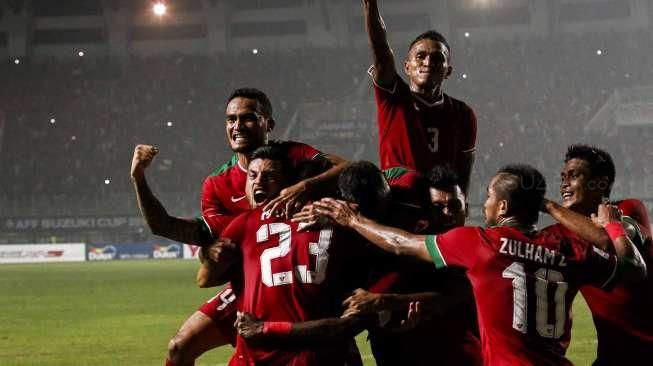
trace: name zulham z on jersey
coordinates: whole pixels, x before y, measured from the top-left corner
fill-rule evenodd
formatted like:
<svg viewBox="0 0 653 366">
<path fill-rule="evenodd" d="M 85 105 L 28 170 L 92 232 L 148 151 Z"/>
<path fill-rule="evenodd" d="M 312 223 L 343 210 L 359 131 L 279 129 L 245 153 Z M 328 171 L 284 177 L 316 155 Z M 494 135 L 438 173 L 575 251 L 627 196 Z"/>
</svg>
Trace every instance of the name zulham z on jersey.
<svg viewBox="0 0 653 366">
<path fill-rule="evenodd" d="M 550 249 L 542 246 L 513 239 L 502 237 L 500 239 L 501 245 L 499 251 L 500 253 L 523 259 L 525 259 L 550 266 L 567 267 L 565 256 L 554 249 Z M 608 254 L 595 247 L 594 251 L 605 258 L 607 258 Z"/>
</svg>

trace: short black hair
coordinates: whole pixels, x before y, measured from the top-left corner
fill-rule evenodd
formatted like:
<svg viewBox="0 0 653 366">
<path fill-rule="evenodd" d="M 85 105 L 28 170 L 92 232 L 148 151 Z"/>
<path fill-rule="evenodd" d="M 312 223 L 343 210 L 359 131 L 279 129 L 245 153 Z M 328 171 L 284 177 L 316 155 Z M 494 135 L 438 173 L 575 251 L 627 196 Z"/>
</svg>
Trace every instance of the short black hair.
<svg viewBox="0 0 653 366">
<path fill-rule="evenodd" d="M 428 186 L 440 190 L 448 191 L 452 190 L 456 186 L 460 186 L 459 176 L 456 172 L 451 166 L 445 165 L 436 165 L 428 172 L 427 176 Z"/>
<path fill-rule="evenodd" d="M 323 173 L 330 169 L 333 165 L 327 158 L 315 158 L 314 159 L 306 160 L 299 163 L 293 168 L 296 173 L 295 179 L 297 182 L 314 177 Z M 309 192 L 309 200 L 318 200 L 327 196 L 332 196 L 336 193 L 334 188 L 332 192 L 323 192 L 321 189 L 320 192 Z"/>
<path fill-rule="evenodd" d="M 375 165 L 368 161 L 358 161 L 350 164 L 341 174 L 338 180 L 338 185 L 341 197 L 346 201 L 358 204 L 360 212 L 366 216 L 375 216 L 374 210 L 377 203 L 381 200 L 388 199 L 390 195 L 390 188 L 381 170 Z"/>
<path fill-rule="evenodd" d="M 610 154 L 604 150 L 591 145 L 575 144 L 568 147 L 564 162 L 566 163 L 573 159 L 578 159 L 586 161 L 588 163 L 590 170 L 591 177 L 607 177 L 608 181 L 608 187 L 606 187 L 606 194 L 609 196 L 615 179 L 616 171 L 613 160 Z"/>
<path fill-rule="evenodd" d="M 281 163 L 283 176 L 286 183 L 294 182 L 295 180 L 292 171 L 290 161 L 287 154 L 286 150 L 277 146 L 266 145 L 256 149 L 251 153 L 250 158 L 250 162 L 256 159 L 262 159 L 276 161 Z"/>
<path fill-rule="evenodd" d="M 443 43 L 446 47 L 449 52 L 450 58 L 451 54 L 451 48 L 448 42 L 444 36 L 439 32 L 435 30 L 429 30 L 417 36 L 410 44 L 408 50 L 410 52 L 414 45 L 421 40 L 425 39 L 429 39 L 435 41 Z"/>
<path fill-rule="evenodd" d="M 234 90 L 227 100 L 227 104 L 232 100 L 239 97 L 250 99 L 257 101 L 257 112 L 267 118 L 272 118 L 273 110 L 271 103 L 267 95 L 259 89 L 246 87 L 247 88 L 241 88 Z"/>
<path fill-rule="evenodd" d="M 508 214 L 516 216 L 526 224 L 535 224 L 539 217 L 539 211 L 544 199 L 546 192 L 546 182 L 544 176 L 535 168 L 529 165 L 523 164 L 511 164 L 503 167 L 496 173 L 501 179 L 496 181 L 494 187 L 497 195 L 509 202 L 509 210 Z"/>
</svg>

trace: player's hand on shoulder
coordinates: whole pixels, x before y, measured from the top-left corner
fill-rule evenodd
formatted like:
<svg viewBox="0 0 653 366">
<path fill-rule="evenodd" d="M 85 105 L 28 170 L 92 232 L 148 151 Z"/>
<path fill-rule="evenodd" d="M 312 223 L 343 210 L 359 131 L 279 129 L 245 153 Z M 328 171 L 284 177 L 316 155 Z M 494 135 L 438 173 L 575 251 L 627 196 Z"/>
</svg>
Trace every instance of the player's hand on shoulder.
<svg viewBox="0 0 653 366">
<path fill-rule="evenodd" d="M 255 342 L 263 337 L 263 328 L 264 322 L 258 319 L 251 314 L 238 312 L 236 321 L 234 325 L 239 335 L 247 341 L 251 342 Z"/>
<path fill-rule="evenodd" d="M 211 260 L 215 262 L 231 262 L 237 259 L 239 255 L 239 251 L 237 245 L 233 241 L 228 238 L 217 238 L 206 250 L 206 256 Z"/>
<path fill-rule="evenodd" d="M 293 216 L 292 221 L 302 223 L 308 225 L 301 226 L 303 230 L 320 226 L 330 223 L 334 223 L 346 227 L 350 227 L 359 214 L 357 205 L 344 201 L 331 198 L 324 198 L 321 200 L 305 206 L 297 213 Z"/>
<path fill-rule="evenodd" d="M 274 216 L 284 217 L 289 219 L 302 208 L 302 206 L 306 203 L 309 191 L 309 186 L 306 182 L 303 181 L 281 190 L 278 197 L 269 202 L 264 208 L 264 211 L 269 211 Z"/>
<path fill-rule="evenodd" d="M 335 223 L 342 226 L 348 227 L 352 226 L 359 214 L 358 205 L 341 200 L 337 200 L 332 198 L 325 198 L 314 203 L 315 208 L 317 213 L 325 216 L 332 220 Z"/>
<path fill-rule="evenodd" d="M 135 147 L 131 167 L 131 177 L 135 179 L 142 177 L 145 169 L 149 166 L 153 159 L 159 151 L 159 149 L 151 145 L 140 144 Z"/>
</svg>

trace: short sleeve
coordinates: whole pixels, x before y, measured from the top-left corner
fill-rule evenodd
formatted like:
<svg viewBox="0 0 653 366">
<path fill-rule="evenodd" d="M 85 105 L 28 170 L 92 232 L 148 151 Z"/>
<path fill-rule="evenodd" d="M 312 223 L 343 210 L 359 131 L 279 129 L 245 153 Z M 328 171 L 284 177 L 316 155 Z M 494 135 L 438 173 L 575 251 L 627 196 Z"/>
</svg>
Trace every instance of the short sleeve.
<svg viewBox="0 0 653 366">
<path fill-rule="evenodd" d="M 202 216 L 198 220 L 200 223 L 201 230 L 203 231 L 202 237 L 206 236 L 212 239 L 219 237 L 221 233 L 232 220 L 235 216 L 226 214 L 225 209 L 222 205 L 220 200 L 215 190 L 215 186 L 211 176 L 204 180 L 201 197 Z"/>
<path fill-rule="evenodd" d="M 391 95 L 395 93 L 397 86 L 399 77 L 397 75 L 393 84 L 393 85 L 388 88 L 380 85 L 377 82 L 374 77 L 374 65 L 372 65 L 367 69 L 367 74 L 369 75 L 374 87 L 375 91 L 380 92 L 382 92 Z"/>
<path fill-rule="evenodd" d="M 443 234 L 426 236 L 425 244 L 436 268 L 439 269 L 446 267 L 461 267 L 466 269 L 470 269 L 475 265 L 481 238 L 478 233 L 478 229 L 474 227 L 461 227 L 449 231 Z"/>
<path fill-rule="evenodd" d="M 325 154 L 311 146 L 303 143 L 293 142 L 288 152 L 290 158 L 293 162 L 294 166 L 303 161 L 325 158 L 327 154 Z"/>
</svg>

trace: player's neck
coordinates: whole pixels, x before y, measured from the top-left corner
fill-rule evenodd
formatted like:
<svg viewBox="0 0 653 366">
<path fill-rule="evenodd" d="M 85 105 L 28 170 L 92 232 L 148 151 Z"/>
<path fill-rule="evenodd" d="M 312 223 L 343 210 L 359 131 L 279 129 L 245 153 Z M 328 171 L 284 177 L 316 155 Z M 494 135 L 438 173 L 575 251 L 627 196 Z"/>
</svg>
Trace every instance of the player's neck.
<svg viewBox="0 0 653 366">
<path fill-rule="evenodd" d="M 528 234 L 536 231 L 537 230 L 534 224 L 530 224 L 524 223 L 515 216 L 509 217 L 502 217 L 498 219 L 496 226 L 501 227 L 511 227 L 515 228 L 524 233 Z"/>
<path fill-rule="evenodd" d="M 598 210 L 598 206 L 603 202 L 601 201 L 587 201 L 589 202 L 584 202 L 579 205 L 575 207 L 571 207 L 571 210 L 582 215 L 587 217 L 591 217 L 592 214 L 596 214 Z"/>
<path fill-rule="evenodd" d="M 243 153 L 236 153 L 236 154 L 238 161 L 237 163 L 240 168 L 245 171 L 247 171 L 247 168 L 249 164 L 250 158 L 249 159 L 249 154 Z"/>
<path fill-rule="evenodd" d="M 415 94 L 421 98 L 425 101 L 429 103 L 434 103 L 439 101 L 443 99 L 442 85 L 437 85 L 433 87 L 429 88 L 424 88 L 420 87 L 414 83 L 411 82 L 410 86 L 411 92 Z"/>
</svg>

